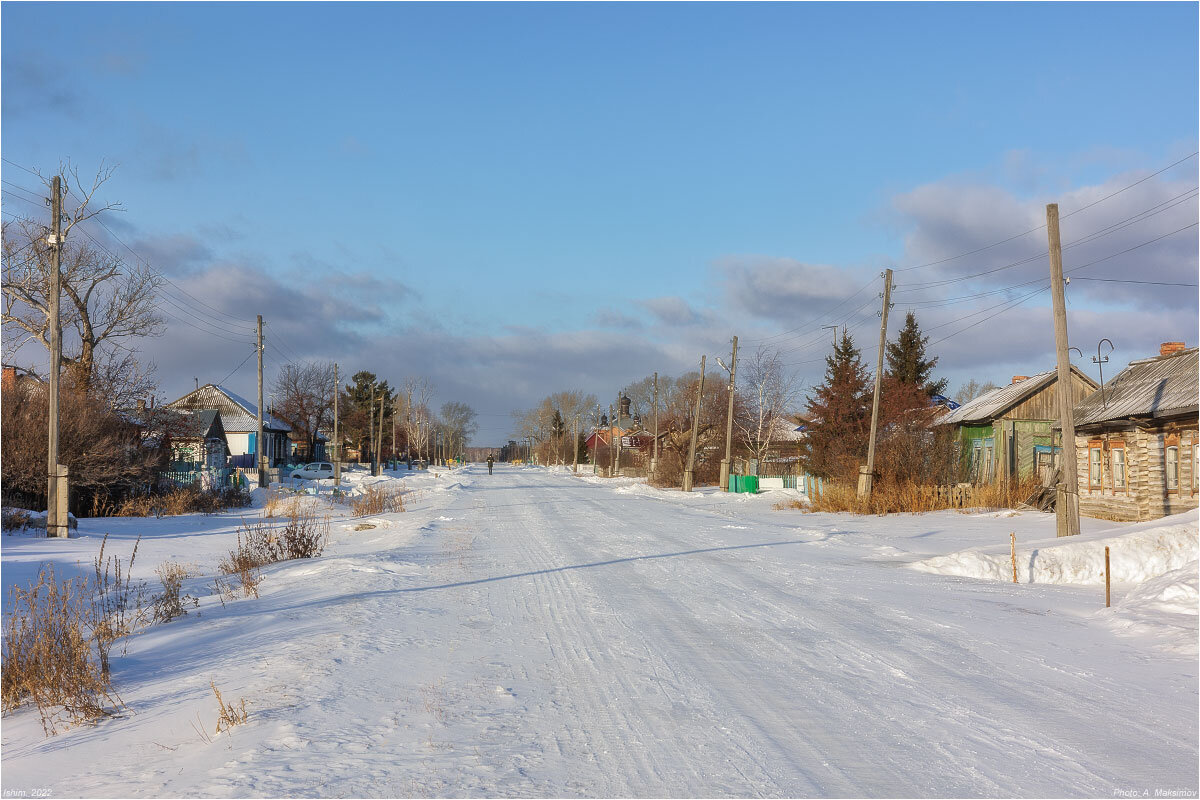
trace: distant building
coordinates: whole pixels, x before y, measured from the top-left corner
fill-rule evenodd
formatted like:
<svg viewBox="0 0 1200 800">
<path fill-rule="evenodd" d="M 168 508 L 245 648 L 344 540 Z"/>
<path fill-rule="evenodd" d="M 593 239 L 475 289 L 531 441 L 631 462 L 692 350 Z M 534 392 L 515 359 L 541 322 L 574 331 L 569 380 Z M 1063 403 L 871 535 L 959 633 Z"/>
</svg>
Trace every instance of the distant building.
<svg viewBox="0 0 1200 800">
<path fill-rule="evenodd" d="M 254 467 L 253 463 L 257 436 L 257 406 L 242 398 L 224 387 L 210 383 L 200 387 L 166 406 L 178 410 L 200 410 L 211 409 L 219 412 L 233 466 Z M 287 424 L 269 414 L 263 413 L 263 454 L 272 466 L 283 463 L 290 456 L 288 435 L 292 429 Z"/>
</svg>

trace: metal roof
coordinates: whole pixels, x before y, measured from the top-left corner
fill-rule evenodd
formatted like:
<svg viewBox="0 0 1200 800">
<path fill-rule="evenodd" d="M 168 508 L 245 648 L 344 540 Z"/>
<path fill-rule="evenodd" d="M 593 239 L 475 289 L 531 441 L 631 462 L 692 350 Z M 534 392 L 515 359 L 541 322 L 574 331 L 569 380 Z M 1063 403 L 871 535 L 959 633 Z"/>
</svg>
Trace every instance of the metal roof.
<svg viewBox="0 0 1200 800">
<path fill-rule="evenodd" d="M 167 405 L 179 409 L 215 409 L 221 413 L 223 429 L 228 433 L 257 431 L 257 406 L 219 385 L 207 384 Z M 288 433 L 291 430 L 290 426 L 269 414 L 263 413 L 263 429 Z"/>
<path fill-rule="evenodd" d="M 1005 411 L 1023 401 L 1057 379 L 1057 370 L 1048 370 L 1003 387 L 996 388 L 965 403 L 939 419 L 939 424 L 965 424 L 975 422 L 986 422 L 996 419 Z M 1095 382 L 1072 364 L 1071 371 L 1094 386 Z"/>
<path fill-rule="evenodd" d="M 1105 385 L 1104 389 L 1091 394 L 1076 406 L 1074 423 L 1078 426 L 1132 417 L 1160 417 L 1197 411 L 1200 390 L 1198 348 L 1192 348 L 1171 355 L 1133 361 Z"/>
</svg>

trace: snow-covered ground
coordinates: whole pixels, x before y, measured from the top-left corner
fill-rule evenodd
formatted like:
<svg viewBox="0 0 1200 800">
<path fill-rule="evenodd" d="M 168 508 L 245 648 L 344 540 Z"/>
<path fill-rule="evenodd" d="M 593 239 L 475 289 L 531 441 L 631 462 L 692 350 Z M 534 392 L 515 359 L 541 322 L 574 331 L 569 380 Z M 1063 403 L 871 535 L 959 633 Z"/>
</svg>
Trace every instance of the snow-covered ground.
<svg viewBox="0 0 1200 800">
<path fill-rule="evenodd" d="M 267 568 L 259 597 L 223 604 L 210 588 L 217 560 L 234 546 L 239 520 L 262 514 L 259 507 L 211 517 L 81 520 L 78 539 L 3 536 L 3 585 L 29 581 L 44 560 L 87 573 L 105 531 L 111 552 L 125 556 L 140 533 L 137 574 L 151 582 L 155 565 L 169 559 L 195 565 L 186 590 L 201 600 L 189 616 L 142 632 L 114 662 L 114 678 L 130 714 L 46 739 L 30 709 L 4 717 L 2 791 L 81 796 L 481 796 L 1104 796 L 1197 790 L 1197 671 L 1196 651 L 1179 645 L 1196 634 L 1196 564 L 1180 563 L 1187 546 L 1136 574 L 1122 572 L 1116 555 L 1150 547 L 1123 542 L 1170 525 L 1195 553 L 1196 513 L 1134 527 L 1087 519 L 1076 549 L 1109 544 L 1114 556 L 1114 608 L 1104 609 L 1103 586 L 1047 582 L 1037 559 L 1091 574 L 1087 553 L 1045 554 L 1055 547 L 1053 517 L 1031 512 L 862 517 L 773 510 L 786 491 L 749 495 L 654 490 L 638 481 L 498 465 L 494 476 L 481 466 L 406 476 L 408 511 L 360 521 L 333 505 L 333 542 L 322 558 Z M 217 715 L 210 680 L 229 698 L 245 698 L 250 721 L 208 742 L 192 726 L 212 729 Z M 1007 560 L 1009 532 L 1017 532 L 1022 584 L 963 566 Z"/>
</svg>

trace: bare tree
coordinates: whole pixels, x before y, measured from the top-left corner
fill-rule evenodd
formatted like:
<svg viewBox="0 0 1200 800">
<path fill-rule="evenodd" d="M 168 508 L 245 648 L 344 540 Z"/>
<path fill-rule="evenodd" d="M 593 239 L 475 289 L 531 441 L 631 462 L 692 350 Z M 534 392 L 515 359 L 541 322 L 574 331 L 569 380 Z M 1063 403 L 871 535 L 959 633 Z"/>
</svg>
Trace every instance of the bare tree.
<svg viewBox="0 0 1200 800">
<path fill-rule="evenodd" d="M 401 393 L 404 397 L 403 405 L 405 410 L 402 425 L 409 448 L 410 455 L 415 451 L 418 458 L 428 454 L 428 445 L 432 436 L 434 419 L 429 407 L 434 391 L 433 386 L 426 377 L 414 377 L 406 380 Z"/>
<path fill-rule="evenodd" d="M 982 395 L 987 392 L 998 388 L 996 384 L 989 380 L 983 381 L 982 382 L 975 379 L 971 379 L 960 387 L 954 398 L 955 401 L 961 404 L 968 402 Z"/>
<path fill-rule="evenodd" d="M 475 434 L 478 429 L 478 425 L 475 421 L 476 413 L 469 405 L 459 402 L 449 402 L 442 406 L 441 413 L 442 421 L 447 442 L 447 452 L 454 458 L 465 445 L 466 440 Z"/>
<path fill-rule="evenodd" d="M 101 168 L 87 189 L 76 169 L 64 164 L 68 199 L 62 231 L 65 240 L 61 260 L 61 289 L 65 302 L 60 319 L 65 333 L 62 362 L 80 390 L 91 390 L 96 371 L 98 352 L 105 344 L 132 352 L 122 341 L 137 337 L 157 335 L 163 331 L 163 321 L 156 311 L 155 298 L 163 279 L 146 264 L 127 265 L 106 250 L 84 240 L 86 229 L 76 227 L 104 212 L 119 208 L 119 203 L 100 205 L 94 200 L 98 190 L 112 176 L 112 168 Z M 3 224 L 3 325 L 6 336 L 5 350 L 11 353 L 33 340 L 49 350 L 50 278 L 53 263 L 51 248 L 46 245 L 46 227 L 34 219 L 20 219 Z M 113 382 L 112 366 L 130 363 L 119 359 L 109 362 L 107 381 Z M 129 377 L 136 380 L 137 370 Z"/>
<path fill-rule="evenodd" d="M 754 458 L 764 462 L 773 443 L 778 439 L 780 425 L 786 422 L 788 413 L 799 399 L 799 384 L 793 373 L 785 371 L 780 352 L 760 346 L 752 358 L 741 364 L 740 375 L 744 389 L 740 394 L 741 413 L 735 408 L 734 424 L 738 429 L 740 438 Z"/>
<path fill-rule="evenodd" d="M 334 365 L 330 362 L 312 362 L 302 365 L 287 365 L 277 377 L 272 390 L 277 402 L 273 412 L 306 438 L 310 458 L 315 457 L 316 443 L 320 428 L 332 426 L 334 379 Z"/>
</svg>

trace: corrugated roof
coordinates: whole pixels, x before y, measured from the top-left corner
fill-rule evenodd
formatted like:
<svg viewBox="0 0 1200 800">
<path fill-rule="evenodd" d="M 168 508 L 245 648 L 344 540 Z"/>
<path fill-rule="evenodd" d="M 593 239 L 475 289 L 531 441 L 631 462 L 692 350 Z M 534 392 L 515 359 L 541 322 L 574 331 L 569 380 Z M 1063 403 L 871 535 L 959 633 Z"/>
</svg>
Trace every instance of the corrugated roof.
<svg viewBox="0 0 1200 800">
<path fill-rule="evenodd" d="M 991 390 L 965 403 L 938 421 L 942 424 L 962 424 L 972 422 L 990 421 L 1007 408 L 1021 401 L 1047 384 L 1056 376 L 1056 370 L 1051 370 L 1028 377 L 1024 380 Z"/>
<path fill-rule="evenodd" d="M 1160 417 L 1197 410 L 1200 391 L 1198 348 L 1192 348 L 1171 355 L 1133 361 L 1099 391 L 1088 396 L 1075 407 L 1075 426 L 1079 426 L 1131 417 Z"/>
<path fill-rule="evenodd" d="M 1028 377 L 1023 380 L 990 391 L 962 405 L 940 419 L 938 424 L 963 424 L 975 422 L 986 422 L 997 418 L 1006 410 L 1023 401 L 1057 378 L 1057 370 L 1049 370 Z M 1071 371 L 1094 385 L 1094 381 L 1072 365 Z"/>
<path fill-rule="evenodd" d="M 221 415 L 223 428 L 227 432 L 247 432 L 257 430 L 257 406 L 225 388 L 214 384 L 207 384 L 171 403 L 167 406 L 182 409 L 216 409 Z M 290 426 L 269 414 L 263 413 L 263 430 L 286 432 L 291 430 Z"/>
</svg>

